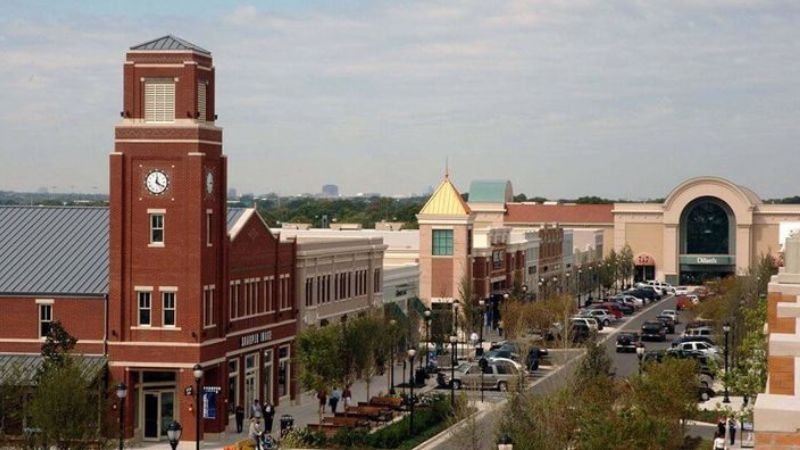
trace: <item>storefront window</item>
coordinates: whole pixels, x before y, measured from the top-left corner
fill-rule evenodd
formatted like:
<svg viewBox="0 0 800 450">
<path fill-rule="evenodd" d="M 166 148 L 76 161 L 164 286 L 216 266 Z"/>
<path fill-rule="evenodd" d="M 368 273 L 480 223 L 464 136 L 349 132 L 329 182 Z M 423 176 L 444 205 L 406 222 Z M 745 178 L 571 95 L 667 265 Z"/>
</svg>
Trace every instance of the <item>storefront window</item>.
<svg viewBox="0 0 800 450">
<path fill-rule="evenodd" d="M 729 216 L 725 209 L 715 201 L 705 200 L 693 205 L 685 217 L 686 249 L 685 254 L 729 254 L 730 231 Z"/>
<path fill-rule="evenodd" d="M 233 359 L 228 361 L 228 374 L 229 382 L 228 386 L 229 398 L 229 411 L 232 415 L 240 403 L 239 397 L 238 378 L 238 360 Z"/>
<path fill-rule="evenodd" d="M 278 393 L 279 397 L 283 397 L 289 395 L 290 391 L 290 348 L 288 345 L 279 347 L 279 357 L 278 380 Z"/>
<path fill-rule="evenodd" d="M 257 387 L 258 373 L 257 354 L 250 354 L 245 357 L 244 384 L 244 395 L 245 403 L 244 405 L 246 409 L 250 407 L 257 398 Z"/>
<path fill-rule="evenodd" d="M 263 389 L 264 403 L 268 402 L 273 403 L 273 374 L 272 369 L 273 367 L 272 362 L 273 354 L 272 350 L 265 350 L 263 356 L 264 359 L 263 364 Z"/>
</svg>

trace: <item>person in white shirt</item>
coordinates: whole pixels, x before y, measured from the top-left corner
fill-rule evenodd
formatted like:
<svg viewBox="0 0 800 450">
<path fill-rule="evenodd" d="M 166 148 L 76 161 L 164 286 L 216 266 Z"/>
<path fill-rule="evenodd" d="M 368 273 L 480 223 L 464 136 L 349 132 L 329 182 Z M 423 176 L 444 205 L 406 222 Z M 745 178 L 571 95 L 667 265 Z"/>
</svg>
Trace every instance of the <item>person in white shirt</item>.
<svg viewBox="0 0 800 450">
<path fill-rule="evenodd" d="M 713 442 L 713 450 L 725 450 L 725 444 L 726 444 L 724 435 L 716 432 L 716 436 Z"/>
</svg>

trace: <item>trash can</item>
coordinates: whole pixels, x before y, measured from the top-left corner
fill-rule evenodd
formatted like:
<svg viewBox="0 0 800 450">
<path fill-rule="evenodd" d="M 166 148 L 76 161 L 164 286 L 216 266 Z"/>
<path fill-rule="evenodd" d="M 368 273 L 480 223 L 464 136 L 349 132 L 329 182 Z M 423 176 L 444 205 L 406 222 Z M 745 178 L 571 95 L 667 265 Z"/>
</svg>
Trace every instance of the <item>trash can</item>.
<svg viewBox="0 0 800 450">
<path fill-rule="evenodd" d="M 280 419 L 280 429 L 281 437 L 285 437 L 293 428 L 294 422 L 294 417 L 288 414 L 283 414 Z"/>
<path fill-rule="evenodd" d="M 415 386 L 420 386 L 425 384 L 427 376 L 426 372 L 424 368 L 421 367 L 416 369 L 415 374 L 414 380 Z"/>
</svg>

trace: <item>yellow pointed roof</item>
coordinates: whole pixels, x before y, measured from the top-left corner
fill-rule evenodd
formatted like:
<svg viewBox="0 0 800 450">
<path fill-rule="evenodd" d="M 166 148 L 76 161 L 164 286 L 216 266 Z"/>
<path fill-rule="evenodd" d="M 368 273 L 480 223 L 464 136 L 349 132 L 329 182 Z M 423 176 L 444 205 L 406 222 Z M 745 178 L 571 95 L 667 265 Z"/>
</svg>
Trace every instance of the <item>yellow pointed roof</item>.
<svg viewBox="0 0 800 450">
<path fill-rule="evenodd" d="M 419 215 L 450 216 L 468 216 L 471 212 L 469 207 L 462 197 L 460 193 L 450 180 L 448 176 L 445 177 L 420 211 Z"/>
</svg>

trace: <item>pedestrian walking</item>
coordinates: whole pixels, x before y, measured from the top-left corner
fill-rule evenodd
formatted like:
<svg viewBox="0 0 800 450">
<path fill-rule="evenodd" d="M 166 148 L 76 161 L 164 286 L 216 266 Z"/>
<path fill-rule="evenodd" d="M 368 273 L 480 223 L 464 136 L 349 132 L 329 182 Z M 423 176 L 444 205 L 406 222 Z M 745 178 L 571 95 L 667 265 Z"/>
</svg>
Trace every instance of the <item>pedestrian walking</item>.
<svg viewBox="0 0 800 450">
<path fill-rule="evenodd" d="M 324 415 L 327 398 L 327 395 L 325 390 L 324 389 L 320 389 L 317 393 L 317 398 L 319 402 L 319 413 Z"/>
<path fill-rule="evenodd" d="M 726 430 L 725 424 L 725 420 L 722 416 L 718 418 L 717 429 L 717 434 L 723 436 L 723 439 L 724 438 Z"/>
<path fill-rule="evenodd" d="M 237 431 L 237 433 L 242 433 L 243 429 L 244 409 L 241 405 L 237 405 L 235 409 L 235 416 Z"/>
<path fill-rule="evenodd" d="M 263 415 L 264 419 L 264 429 L 266 433 L 271 433 L 273 428 L 273 424 L 275 412 L 274 406 L 268 401 L 264 403 Z"/>
<path fill-rule="evenodd" d="M 258 399 L 255 399 L 251 407 L 251 417 L 256 417 L 254 418 L 260 419 L 262 416 L 262 407 Z"/>
<path fill-rule="evenodd" d="M 721 433 L 717 432 L 715 438 L 713 442 L 713 450 L 725 450 L 725 444 L 724 433 Z"/>
<path fill-rule="evenodd" d="M 257 450 L 261 450 L 261 436 L 263 432 L 259 420 L 255 417 L 250 417 L 250 423 L 248 432 L 249 436 L 253 442 L 254 446 Z"/>
<path fill-rule="evenodd" d="M 733 445 L 735 444 L 735 438 L 737 430 L 738 423 L 735 417 L 730 417 L 732 418 L 729 418 L 728 426 L 728 430 L 730 438 L 730 444 Z"/>
<path fill-rule="evenodd" d="M 352 401 L 352 393 L 350 389 L 350 384 L 346 385 L 342 395 L 345 413 L 347 412 L 347 408 L 351 405 Z"/>
<path fill-rule="evenodd" d="M 331 410 L 334 415 L 336 414 L 337 406 L 341 398 L 341 391 L 337 388 L 339 387 L 334 387 L 334 388 L 331 394 L 329 401 L 331 408 Z"/>
</svg>

